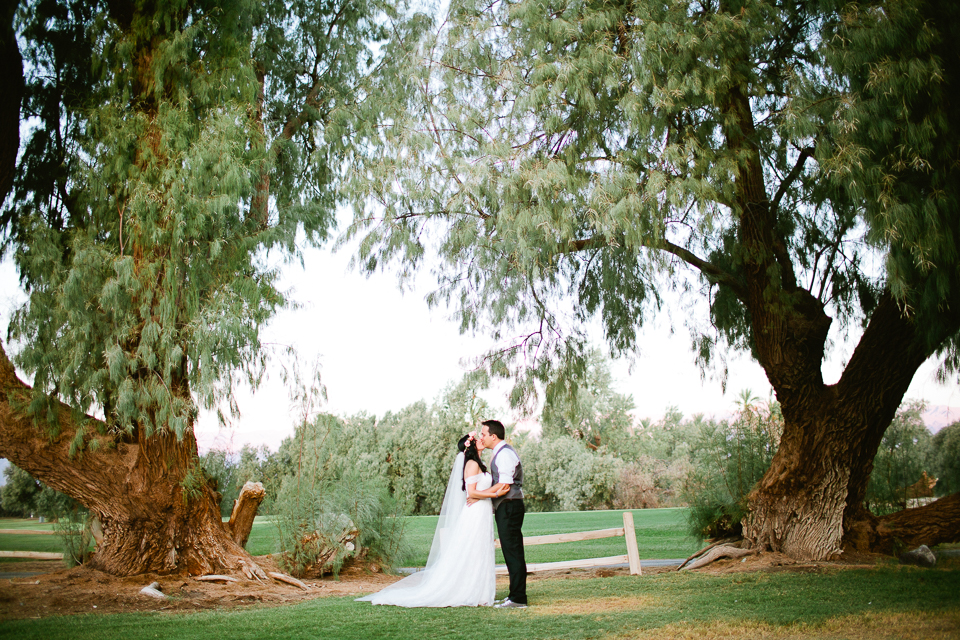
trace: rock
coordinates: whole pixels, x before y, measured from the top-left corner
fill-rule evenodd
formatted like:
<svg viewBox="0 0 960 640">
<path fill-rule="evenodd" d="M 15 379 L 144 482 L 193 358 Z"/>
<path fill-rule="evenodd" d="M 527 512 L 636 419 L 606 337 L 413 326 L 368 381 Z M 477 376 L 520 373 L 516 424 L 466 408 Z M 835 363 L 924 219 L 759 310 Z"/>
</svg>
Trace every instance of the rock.
<svg viewBox="0 0 960 640">
<path fill-rule="evenodd" d="M 926 567 L 935 567 L 937 560 L 936 556 L 926 545 L 922 545 L 916 549 L 912 550 L 900 555 L 899 559 L 901 564 L 911 564 Z"/>
</svg>

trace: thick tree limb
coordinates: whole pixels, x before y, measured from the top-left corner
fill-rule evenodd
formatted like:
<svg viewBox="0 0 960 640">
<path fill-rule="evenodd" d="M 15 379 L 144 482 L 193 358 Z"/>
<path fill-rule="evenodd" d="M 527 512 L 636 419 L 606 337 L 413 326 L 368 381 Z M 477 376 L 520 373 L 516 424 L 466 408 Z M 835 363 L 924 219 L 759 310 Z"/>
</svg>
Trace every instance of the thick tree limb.
<svg viewBox="0 0 960 640">
<path fill-rule="evenodd" d="M 863 511 L 857 520 L 852 522 L 845 536 L 846 546 L 852 550 L 878 552 L 892 554 L 904 548 L 914 548 L 921 545 L 934 546 L 939 544 L 960 542 L 960 492 L 939 499 L 925 506 L 905 510 L 877 518 Z"/>
<path fill-rule="evenodd" d="M 26 410 L 34 391 L 18 379 L 14 368 L 0 344 L 0 457 L 5 457 L 48 486 L 73 497 L 89 508 L 104 532 L 91 562 L 95 568 L 120 576 L 151 572 L 187 573 L 193 575 L 240 572 L 250 579 L 265 580 L 267 575 L 226 531 L 211 489 L 205 485 L 193 488 L 189 495 L 181 482 L 197 462 L 196 442 L 190 432 L 182 440 L 169 433 L 158 433 L 148 437 L 139 432 L 132 437 L 99 435 L 104 425 L 87 416 L 86 446 L 77 456 L 70 456 L 71 445 L 78 428 L 77 418 L 68 406 L 53 399 L 57 433 L 50 437 Z"/>
</svg>

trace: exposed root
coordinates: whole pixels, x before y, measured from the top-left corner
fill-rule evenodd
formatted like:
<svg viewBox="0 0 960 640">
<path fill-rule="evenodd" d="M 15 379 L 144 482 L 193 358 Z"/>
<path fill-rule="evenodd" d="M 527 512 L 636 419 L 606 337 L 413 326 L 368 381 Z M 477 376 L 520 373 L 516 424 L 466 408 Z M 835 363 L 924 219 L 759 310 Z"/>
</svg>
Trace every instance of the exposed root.
<svg viewBox="0 0 960 640">
<path fill-rule="evenodd" d="M 679 571 L 690 561 L 700 556 L 711 549 L 720 545 L 731 543 L 736 543 L 742 541 L 742 537 L 729 537 L 716 540 L 712 543 L 691 555 L 678 566 L 676 570 Z"/>
<path fill-rule="evenodd" d="M 690 564 L 683 568 L 683 570 L 688 570 L 702 567 L 715 561 L 722 558 L 738 558 L 750 555 L 754 555 L 758 552 L 753 549 L 742 549 L 738 547 L 725 545 L 715 547 L 700 557 Z"/>
<path fill-rule="evenodd" d="M 310 587 L 301 581 L 286 574 L 275 572 L 269 572 L 269 576 L 274 579 L 281 582 L 296 586 L 306 591 L 311 591 Z"/>
<path fill-rule="evenodd" d="M 250 580 L 255 580 L 262 583 L 268 581 L 268 576 L 260 566 L 255 563 L 243 561 L 241 563 L 241 569 L 244 575 Z"/>
<path fill-rule="evenodd" d="M 166 600 L 167 596 L 160 590 L 160 586 L 159 582 L 154 582 L 149 585 L 141 589 L 140 593 L 147 596 L 161 600 Z"/>
<path fill-rule="evenodd" d="M 195 578 L 195 580 L 202 581 L 211 581 L 234 582 L 239 582 L 239 579 L 231 576 L 214 574 L 210 574 L 208 575 L 200 576 Z"/>
</svg>

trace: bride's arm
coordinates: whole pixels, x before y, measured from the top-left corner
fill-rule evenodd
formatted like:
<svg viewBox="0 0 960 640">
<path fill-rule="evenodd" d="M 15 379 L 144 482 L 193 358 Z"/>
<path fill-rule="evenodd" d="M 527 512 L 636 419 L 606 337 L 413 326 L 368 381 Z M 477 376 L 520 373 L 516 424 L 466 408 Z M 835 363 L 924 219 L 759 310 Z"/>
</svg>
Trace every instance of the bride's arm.
<svg viewBox="0 0 960 640">
<path fill-rule="evenodd" d="M 477 499 L 483 499 L 499 497 L 506 494 L 509 490 L 509 487 L 501 488 L 505 485 L 500 485 L 484 490 L 476 490 L 477 483 L 472 483 L 467 485 L 467 492 L 468 498 Z"/>
<path fill-rule="evenodd" d="M 499 497 L 509 491 L 509 486 L 504 489 L 500 489 L 505 485 L 498 485 L 485 490 L 476 490 L 477 483 L 468 483 L 466 486 L 467 495 L 468 499 L 475 500 Z M 465 477 L 471 477 L 480 473 L 480 467 L 475 461 L 471 460 L 467 462 L 464 471 Z"/>
</svg>

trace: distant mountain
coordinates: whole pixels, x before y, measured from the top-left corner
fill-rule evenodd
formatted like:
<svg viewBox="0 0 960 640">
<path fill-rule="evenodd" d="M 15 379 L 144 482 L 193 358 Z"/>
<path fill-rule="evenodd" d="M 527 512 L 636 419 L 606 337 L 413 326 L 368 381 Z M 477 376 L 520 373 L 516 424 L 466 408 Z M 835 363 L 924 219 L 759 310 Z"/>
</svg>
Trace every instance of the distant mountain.
<svg viewBox="0 0 960 640">
<path fill-rule="evenodd" d="M 934 433 L 938 432 L 942 428 L 950 425 L 960 420 L 960 407 L 953 407 L 942 405 L 928 406 L 926 410 L 922 415 L 922 419 L 929 430 Z"/>
</svg>

